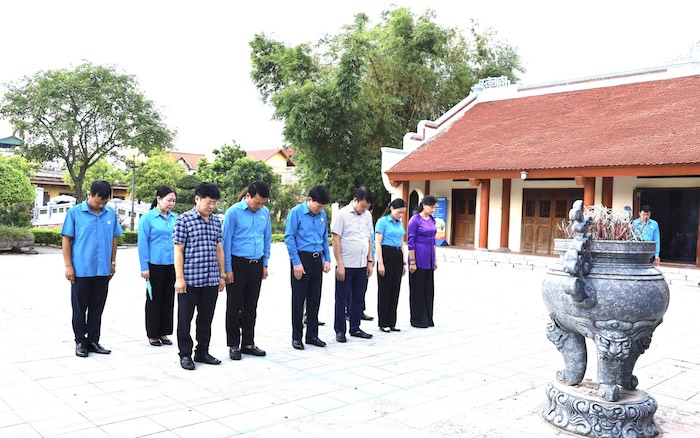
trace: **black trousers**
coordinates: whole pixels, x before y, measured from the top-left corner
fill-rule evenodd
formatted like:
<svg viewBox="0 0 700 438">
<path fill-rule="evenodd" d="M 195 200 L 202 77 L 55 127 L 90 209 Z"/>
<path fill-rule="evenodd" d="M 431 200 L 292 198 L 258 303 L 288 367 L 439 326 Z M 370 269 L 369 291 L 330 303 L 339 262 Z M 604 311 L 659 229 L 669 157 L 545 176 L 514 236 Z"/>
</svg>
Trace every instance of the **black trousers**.
<svg viewBox="0 0 700 438">
<path fill-rule="evenodd" d="M 145 314 L 145 321 L 147 336 L 150 338 L 159 338 L 173 333 L 173 317 L 175 290 L 174 291 L 175 275 L 174 265 L 158 265 L 149 263 L 150 282 L 152 289 L 152 300 L 148 296 L 148 292 L 146 292 Z"/>
<path fill-rule="evenodd" d="M 241 346 L 254 345 L 254 330 L 257 312 L 257 307 L 261 286 L 263 271 L 262 260 L 252 261 L 238 257 L 232 257 L 232 269 L 234 276 L 234 283 L 226 285 L 227 295 L 226 323 L 227 339 L 227 346 L 234 348 Z"/>
<path fill-rule="evenodd" d="M 418 268 L 415 272 L 409 274 L 410 304 L 411 325 L 417 327 L 430 327 L 434 326 L 433 317 L 434 291 L 434 269 L 424 269 Z"/>
<path fill-rule="evenodd" d="M 300 257 L 305 273 L 299 281 L 294 277 L 293 264 L 291 268 L 292 310 L 292 339 L 301 341 L 303 330 L 303 321 L 304 307 L 306 303 L 307 322 L 306 339 L 318 338 L 318 315 L 320 304 L 322 285 L 323 266 L 321 257 L 313 258 L 310 254 L 300 253 Z"/>
<path fill-rule="evenodd" d="M 72 325 L 76 343 L 83 342 L 99 342 L 101 326 L 101 320 L 108 292 L 109 276 L 96 276 L 94 277 L 76 277 L 75 282 L 71 286 L 72 316 Z"/>
<path fill-rule="evenodd" d="M 197 310 L 196 327 L 196 334 L 197 346 L 195 352 L 197 354 L 205 354 L 208 352 L 211 335 L 211 327 L 218 294 L 218 285 L 214 286 L 198 287 L 187 286 L 187 292 L 178 294 L 178 314 L 177 339 L 180 357 L 191 356 L 193 348 L 193 342 L 190 333 L 191 322 L 194 315 L 195 308 Z"/>
<path fill-rule="evenodd" d="M 402 274 L 404 266 L 403 255 L 401 248 L 392 247 L 382 245 L 382 256 L 385 272 L 384 276 L 377 274 L 378 288 L 378 323 L 379 327 L 395 327 L 397 319 L 397 309 L 401 284 Z"/>
<path fill-rule="evenodd" d="M 337 334 L 346 332 L 347 328 L 345 315 L 347 310 L 350 318 L 349 329 L 350 333 L 357 332 L 360 328 L 361 316 L 363 312 L 365 294 L 367 286 L 367 282 L 366 267 L 360 268 L 345 268 L 345 279 L 341 282 L 336 279 L 335 290 L 335 308 L 334 329 Z"/>
</svg>

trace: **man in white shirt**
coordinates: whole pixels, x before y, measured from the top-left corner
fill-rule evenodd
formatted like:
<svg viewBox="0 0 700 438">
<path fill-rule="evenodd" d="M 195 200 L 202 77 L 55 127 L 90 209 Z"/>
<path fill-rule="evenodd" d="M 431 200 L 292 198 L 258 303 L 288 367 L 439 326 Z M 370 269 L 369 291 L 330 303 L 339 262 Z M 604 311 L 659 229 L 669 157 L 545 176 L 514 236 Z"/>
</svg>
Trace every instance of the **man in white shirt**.
<svg viewBox="0 0 700 438">
<path fill-rule="evenodd" d="M 351 336 L 367 339 L 373 338 L 371 334 L 366 333 L 360 329 L 360 321 L 363 313 L 364 299 L 366 288 L 366 279 L 371 276 L 374 264 L 372 249 L 372 238 L 373 228 L 372 217 L 369 211 L 372 204 L 372 194 L 369 188 L 362 186 L 356 190 L 354 199 L 336 214 L 331 229 L 333 241 L 333 252 L 336 260 L 335 317 L 334 327 L 337 341 L 342 343 L 346 342 L 346 330 L 345 307 L 349 309 L 350 325 L 349 332 Z"/>
</svg>

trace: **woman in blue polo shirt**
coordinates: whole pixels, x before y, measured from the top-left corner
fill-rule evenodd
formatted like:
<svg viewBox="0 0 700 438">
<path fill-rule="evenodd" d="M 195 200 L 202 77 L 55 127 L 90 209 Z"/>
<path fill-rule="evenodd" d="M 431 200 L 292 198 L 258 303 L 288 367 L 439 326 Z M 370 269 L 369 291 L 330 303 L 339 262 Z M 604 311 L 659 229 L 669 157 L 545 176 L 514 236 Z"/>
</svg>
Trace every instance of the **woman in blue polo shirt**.
<svg viewBox="0 0 700 438">
<path fill-rule="evenodd" d="M 401 331 L 396 327 L 397 309 L 402 276 L 406 274 L 406 253 L 403 238 L 405 230 L 401 219 L 406 212 L 406 204 L 403 199 L 397 198 L 390 202 L 380 219 L 376 222 L 375 229 L 376 255 L 378 277 L 378 324 L 382 332 Z"/>
<path fill-rule="evenodd" d="M 175 290 L 174 249 L 172 234 L 177 216 L 170 211 L 174 207 L 176 200 L 175 190 L 170 186 L 164 185 L 157 188 L 156 197 L 152 203 L 150 211 L 141 217 L 138 227 L 138 248 L 142 277 L 150 282 L 150 292 L 147 288 L 145 311 L 146 329 L 149 342 L 152 346 L 171 345 L 172 341 L 166 336 L 173 333 L 173 315 Z"/>
</svg>

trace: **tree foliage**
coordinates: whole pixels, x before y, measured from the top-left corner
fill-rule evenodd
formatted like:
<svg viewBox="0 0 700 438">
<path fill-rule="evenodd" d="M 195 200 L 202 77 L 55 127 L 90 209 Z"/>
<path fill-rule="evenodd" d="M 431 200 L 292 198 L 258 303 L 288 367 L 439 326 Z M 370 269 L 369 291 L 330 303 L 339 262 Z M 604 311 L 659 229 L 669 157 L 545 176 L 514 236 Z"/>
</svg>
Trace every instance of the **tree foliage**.
<svg viewBox="0 0 700 438">
<path fill-rule="evenodd" d="M 87 193 L 89 190 L 92 183 L 97 180 L 104 180 L 113 185 L 120 182 L 122 183 L 126 182 L 128 177 L 125 171 L 109 163 L 106 158 L 101 158 L 92 166 L 87 169 L 84 178 L 82 188 L 82 193 Z M 69 173 L 66 169 L 63 174 L 63 180 L 73 188 L 74 181 L 71 178 Z"/>
<path fill-rule="evenodd" d="M 203 181 L 195 175 L 186 175 L 179 179 L 175 186 L 176 191 L 177 193 L 176 204 L 173 208 L 173 212 L 180 214 L 192 209 L 194 205 L 194 195 L 196 187 Z"/>
<path fill-rule="evenodd" d="M 27 227 L 31 225 L 30 205 L 34 198 L 34 189 L 21 167 L 17 167 L 16 163 L 3 156 L 0 156 L 0 225 Z"/>
<path fill-rule="evenodd" d="M 234 141 L 233 145 L 225 145 L 213 151 L 215 158 L 211 163 L 205 160 L 201 160 L 198 167 L 197 175 L 201 180 L 215 183 L 219 186 L 222 196 L 219 204 L 221 208 L 226 208 L 237 201 L 241 193 L 253 180 L 260 180 L 266 182 L 270 188 L 270 199 L 275 199 L 280 181 L 279 175 L 275 174 L 270 166 L 261 161 L 246 158 L 246 153 Z"/>
<path fill-rule="evenodd" d="M 163 149 L 170 144 L 173 135 L 163 122 L 153 103 L 145 98 L 139 90 L 136 79 L 132 76 L 118 72 L 115 67 L 94 65 L 87 62 L 72 69 L 42 71 L 7 85 L 7 91 L 0 104 L 0 115 L 9 120 L 14 129 L 24 134 L 23 154 L 29 158 L 44 161 L 59 159 L 64 163 L 76 190 L 76 197 L 81 200 L 84 194 L 82 189 L 87 170 L 104 157 L 117 157 L 121 151 L 128 149 L 138 150 L 148 155 L 153 150 Z"/>
<path fill-rule="evenodd" d="M 157 187 L 161 185 L 168 185 L 175 187 L 177 183 L 186 173 L 185 169 L 180 165 L 174 162 L 171 156 L 167 152 L 151 155 L 143 165 L 135 170 L 135 198 L 141 200 L 152 200 L 155 196 Z"/>
<path fill-rule="evenodd" d="M 381 181 L 381 147 L 401 147 L 404 134 L 415 128 L 419 121 L 425 119 L 434 120 L 469 94 L 471 88 L 480 78 L 505 75 L 516 82 L 516 71 L 524 71 L 516 51 L 509 45 L 496 41 L 493 30 L 481 31 L 473 20 L 467 34 L 455 28 L 444 28 L 435 23 L 432 10 L 416 17 L 407 8 L 397 8 L 383 13 L 379 24 L 371 25 L 366 14 L 357 14 L 353 23 L 345 27 L 341 33 L 321 39 L 314 48 L 307 44 L 289 47 L 262 34 L 257 34 L 250 43 L 253 68 L 251 76 L 263 100 L 275 107 L 274 118 L 284 121 L 284 137 L 293 150 L 304 185 L 323 184 L 330 188 L 333 199 L 341 202 L 350 200 L 356 187 L 366 185 L 373 190 L 379 214 L 389 199 Z"/>
</svg>

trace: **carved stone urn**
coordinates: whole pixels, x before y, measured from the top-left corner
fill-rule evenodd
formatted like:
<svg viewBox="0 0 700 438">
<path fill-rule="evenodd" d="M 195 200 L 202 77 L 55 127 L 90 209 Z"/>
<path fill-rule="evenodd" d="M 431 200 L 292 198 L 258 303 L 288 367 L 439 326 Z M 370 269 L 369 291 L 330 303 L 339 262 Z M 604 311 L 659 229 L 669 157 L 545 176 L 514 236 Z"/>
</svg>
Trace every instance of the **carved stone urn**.
<svg viewBox="0 0 700 438">
<path fill-rule="evenodd" d="M 575 239 L 555 239 L 555 251 L 561 255 L 559 262 L 552 266 L 545 277 L 542 289 L 544 303 L 552 318 L 547 328 L 547 337 L 559 350 L 563 356 L 564 368 L 556 373 L 556 381 L 547 386 L 548 403 L 543 412 L 543 417 L 557 427 L 581 435 L 595 437 L 654 437 L 660 433 L 652 418 L 657 406 L 656 400 L 636 388 L 639 380 L 632 373 L 637 360 L 650 345 L 653 331 L 660 324 L 669 304 L 669 288 L 661 272 L 655 268 L 651 260 L 655 252 L 655 242 L 593 240 L 587 229 L 591 219 L 584 220 L 573 208 L 570 216 L 574 221 Z M 597 388 L 594 382 L 583 382 L 587 364 L 586 338 L 593 340 L 597 353 Z"/>
</svg>

